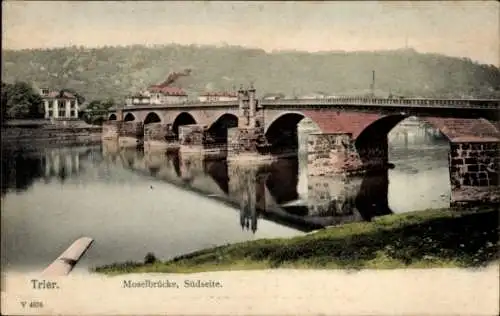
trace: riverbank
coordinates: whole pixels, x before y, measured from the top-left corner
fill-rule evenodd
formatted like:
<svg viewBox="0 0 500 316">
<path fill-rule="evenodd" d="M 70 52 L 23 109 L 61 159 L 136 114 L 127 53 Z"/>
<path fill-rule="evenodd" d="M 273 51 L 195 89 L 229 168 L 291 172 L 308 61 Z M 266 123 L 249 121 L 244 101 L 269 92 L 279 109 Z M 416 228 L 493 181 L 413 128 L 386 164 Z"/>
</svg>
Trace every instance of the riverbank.
<svg viewBox="0 0 500 316">
<path fill-rule="evenodd" d="M 2 123 L 1 137 L 2 145 L 18 145 L 27 146 L 39 144 L 76 145 L 87 145 L 96 144 L 101 142 L 102 126 L 90 125 L 78 120 L 70 121 L 61 121 L 51 122 L 47 120 L 15 120 Z"/>
<path fill-rule="evenodd" d="M 264 269 L 274 268 L 351 269 L 373 268 L 378 269 L 413 268 L 470 267 L 485 266 L 498 260 L 498 229 L 499 211 L 492 206 L 466 210 L 439 209 L 389 215 L 376 218 L 369 222 L 361 222 L 323 229 L 306 235 L 287 239 L 263 239 L 212 248 L 195 252 L 166 261 L 157 261 L 149 264 L 134 262 L 117 263 L 91 269 L 95 272 L 109 274 L 159 272 L 170 273 L 188 273 L 208 271 Z"/>
</svg>

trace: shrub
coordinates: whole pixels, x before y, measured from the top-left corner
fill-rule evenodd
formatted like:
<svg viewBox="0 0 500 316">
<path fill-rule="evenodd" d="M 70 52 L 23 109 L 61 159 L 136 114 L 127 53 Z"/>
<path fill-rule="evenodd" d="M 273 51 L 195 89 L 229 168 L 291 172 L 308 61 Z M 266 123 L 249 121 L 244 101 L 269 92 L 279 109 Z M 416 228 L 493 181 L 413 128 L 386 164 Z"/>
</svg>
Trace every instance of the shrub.
<svg viewBox="0 0 500 316">
<path fill-rule="evenodd" d="M 148 253 L 147 253 L 144 259 L 144 264 L 152 264 L 156 262 L 157 260 L 156 255 L 155 257 L 154 253 L 150 252 Z"/>
</svg>

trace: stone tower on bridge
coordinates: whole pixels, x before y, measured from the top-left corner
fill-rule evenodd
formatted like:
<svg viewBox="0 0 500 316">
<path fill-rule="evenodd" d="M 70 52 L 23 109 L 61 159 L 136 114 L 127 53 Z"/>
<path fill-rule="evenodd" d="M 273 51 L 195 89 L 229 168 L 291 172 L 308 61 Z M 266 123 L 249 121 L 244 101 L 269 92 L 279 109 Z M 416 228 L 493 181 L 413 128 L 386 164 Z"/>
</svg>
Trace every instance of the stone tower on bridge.
<svg viewBox="0 0 500 316">
<path fill-rule="evenodd" d="M 238 91 L 238 103 L 239 107 L 238 112 L 238 126 L 231 129 L 228 133 L 228 144 L 230 144 L 227 152 L 231 155 L 247 154 L 256 153 L 261 153 L 265 152 L 268 145 L 265 135 L 264 112 L 262 107 L 256 97 L 256 91 L 252 84 L 249 89 L 244 90 L 242 85 Z"/>
</svg>

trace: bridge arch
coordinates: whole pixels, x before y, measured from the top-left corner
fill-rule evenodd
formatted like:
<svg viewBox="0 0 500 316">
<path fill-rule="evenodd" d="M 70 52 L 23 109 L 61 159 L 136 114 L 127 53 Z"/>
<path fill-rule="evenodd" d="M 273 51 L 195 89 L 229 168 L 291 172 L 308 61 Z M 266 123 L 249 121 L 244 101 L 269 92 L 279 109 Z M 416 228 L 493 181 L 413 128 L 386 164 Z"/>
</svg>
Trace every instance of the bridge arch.
<svg viewBox="0 0 500 316">
<path fill-rule="evenodd" d="M 213 142 L 220 144 L 227 144 L 228 129 L 233 128 L 238 126 L 238 118 L 236 115 L 229 113 L 225 113 L 217 118 L 208 128 L 208 133 L 211 137 Z"/>
<path fill-rule="evenodd" d="M 388 137 L 389 133 L 401 122 L 411 117 L 416 117 L 419 121 L 432 127 L 439 131 L 440 135 L 449 142 L 451 142 L 453 138 L 452 131 L 446 126 L 450 124 L 449 119 L 445 118 L 430 118 L 401 114 L 390 115 L 384 116 L 374 121 L 363 129 L 357 136 L 354 141 L 354 145 L 360 158 L 363 163 L 367 163 L 372 160 L 374 155 L 383 158 L 384 163 L 388 161 L 388 156 L 389 152 L 388 145 L 389 144 Z M 456 121 L 458 119 L 451 119 L 452 121 Z"/>
<path fill-rule="evenodd" d="M 265 130 L 265 135 L 267 140 L 271 145 L 271 152 L 277 153 L 284 151 L 297 151 L 299 146 L 299 142 L 298 129 L 299 123 L 306 119 L 312 121 L 317 129 L 319 129 L 318 124 L 313 120 L 303 113 L 293 111 L 295 112 L 287 112 L 277 116 L 268 124 Z"/>
<path fill-rule="evenodd" d="M 176 117 L 173 122 L 172 128 L 173 132 L 177 135 L 179 135 L 179 126 L 184 125 L 197 124 L 196 120 L 194 118 L 190 113 L 186 112 L 180 112 Z"/>
<path fill-rule="evenodd" d="M 146 116 L 144 120 L 144 125 L 152 123 L 156 123 L 161 122 L 161 118 L 160 117 L 156 112 L 149 112 Z"/>
<path fill-rule="evenodd" d="M 108 120 L 111 121 L 116 121 L 117 119 L 117 118 L 116 114 L 112 113 L 113 114 L 109 115 Z"/>
<path fill-rule="evenodd" d="M 135 121 L 136 118 L 135 117 L 132 113 L 127 113 L 124 118 L 125 123 L 126 122 L 131 121 Z"/>
</svg>

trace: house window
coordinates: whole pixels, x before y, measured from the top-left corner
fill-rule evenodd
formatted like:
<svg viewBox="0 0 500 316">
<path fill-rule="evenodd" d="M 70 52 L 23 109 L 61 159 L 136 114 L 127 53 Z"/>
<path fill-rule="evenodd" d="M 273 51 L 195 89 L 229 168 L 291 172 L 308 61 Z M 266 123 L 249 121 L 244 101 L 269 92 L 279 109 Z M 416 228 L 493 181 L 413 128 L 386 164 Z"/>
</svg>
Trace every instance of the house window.
<svg viewBox="0 0 500 316">
<path fill-rule="evenodd" d="M 53 111 L 50 109 L 49 108 L 48 115 L 50 117 L 54 116 L 53 115 Z"/>
<path fill-rule="evenodd" d="M 65 109 L 59 109 L 58 116 L 61 117 L 65 117 Z"/>
</svg>

